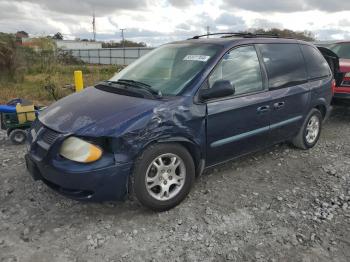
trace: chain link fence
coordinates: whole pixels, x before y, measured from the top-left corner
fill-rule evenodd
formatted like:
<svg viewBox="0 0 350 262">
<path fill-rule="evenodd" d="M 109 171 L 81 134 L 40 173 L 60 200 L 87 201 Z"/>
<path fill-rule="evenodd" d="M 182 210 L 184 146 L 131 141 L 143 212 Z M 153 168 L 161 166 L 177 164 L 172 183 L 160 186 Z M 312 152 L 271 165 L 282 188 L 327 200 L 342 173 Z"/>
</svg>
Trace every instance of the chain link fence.
<svg viewBox="0 0 350 262">
<path fill-rule="evenodd" d="M 109 65 L 107 64 L 120 65 L 129 65 L 140 57 L 153 50 L 153 48 L 139 47 L 131 47 L 129 48 L 113 48 L 91 49 L 78 49 L 68 50 L 71 54 L 73 56 L 81 60 L 86 63 L 91 64 L 102 64 Z"/>
</svg>

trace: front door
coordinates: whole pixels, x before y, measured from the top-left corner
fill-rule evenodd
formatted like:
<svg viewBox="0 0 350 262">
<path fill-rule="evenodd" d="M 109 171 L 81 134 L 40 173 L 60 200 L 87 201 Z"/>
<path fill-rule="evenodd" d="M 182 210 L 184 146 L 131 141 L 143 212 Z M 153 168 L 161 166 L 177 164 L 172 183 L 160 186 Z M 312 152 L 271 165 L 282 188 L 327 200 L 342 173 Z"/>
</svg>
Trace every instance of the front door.
<svg viewBox="0 0 350 262">
<path fill-rule="evenodd" d="M 262 72 L 259 60 L 254 46 L 243 46 L 234 49 L 227 53 L 222 60 L 217 66 L 209 78 L 208 84 L 209 88 L 213 88 L 215 81 L 226 80 L 231 82 L 235 89 L 235 95 L 217 100 L 211 101 L 207 101 L 207 165 L 209 166 L 255 150 L 265 146 L 268 144 L 270 110 L 270 96 L 265 87 L 265 77 Z"/>
</svg>

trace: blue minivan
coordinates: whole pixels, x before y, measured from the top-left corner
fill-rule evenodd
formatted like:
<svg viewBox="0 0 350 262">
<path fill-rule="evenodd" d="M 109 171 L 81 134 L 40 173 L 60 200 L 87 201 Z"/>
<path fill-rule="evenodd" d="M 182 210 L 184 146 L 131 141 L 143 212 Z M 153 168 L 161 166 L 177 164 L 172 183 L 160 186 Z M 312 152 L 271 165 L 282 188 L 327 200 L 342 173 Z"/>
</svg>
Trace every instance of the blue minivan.
<svg viewBox="0 0 350 262">
<path fill-rule="evenodd" d="M 159 211 L 170 209 L 180 203 L 188 194 L 196 178 L 204 169 L 284 141 L 289 141 L 298 148 L 307 149 L 314 147 L 319 138 L 322 124 L 330 110 L 333 77 L 331 69 L 319 50 L 312 44 L 297 40 L 247 34 L 227 34 L 222 37 L 212 38 L 195 37 L 191 39 L 164 45 L 147 54 L 107 81 L 101 82 L 80 92 L 69 96 L 53 104 L 41 114 L 29 132 L 29 145 L 26 157 L 27 168 L 35 180 L 41 180 L 54 190 L 68 197 L 79 200 L 101 201 L 126 199 L 128 195 L 135 195 L 137 200 L 147 207 Z"/>
</svg>

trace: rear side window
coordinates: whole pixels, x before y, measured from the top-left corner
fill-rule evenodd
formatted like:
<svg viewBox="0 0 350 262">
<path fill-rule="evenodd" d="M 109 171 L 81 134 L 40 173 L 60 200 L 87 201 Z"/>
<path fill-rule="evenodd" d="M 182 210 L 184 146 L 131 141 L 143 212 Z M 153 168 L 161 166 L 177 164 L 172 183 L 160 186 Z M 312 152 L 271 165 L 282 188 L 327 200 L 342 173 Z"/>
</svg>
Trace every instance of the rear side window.
<svg viewBox="0 0 350 262">
<path fill-rule="evenodd" d="M 259 44 L 259 46 L 267 72 L 269 80 L 269 89 L 275 89 L 287 87 L 300 84 L 306 81 L 307 79 L 305 64 L 300 48 L 297 44 Z"/>
<path fill-rule="evenodd" d="M 305 58 L 305 60 L 309 77 L 310 80 L 329 76 L 331 72 L 327 62 L 320 52 L 315 48 L 311 46 L 305 45 L 301 45 L 302 51 Z"/>
</svg>

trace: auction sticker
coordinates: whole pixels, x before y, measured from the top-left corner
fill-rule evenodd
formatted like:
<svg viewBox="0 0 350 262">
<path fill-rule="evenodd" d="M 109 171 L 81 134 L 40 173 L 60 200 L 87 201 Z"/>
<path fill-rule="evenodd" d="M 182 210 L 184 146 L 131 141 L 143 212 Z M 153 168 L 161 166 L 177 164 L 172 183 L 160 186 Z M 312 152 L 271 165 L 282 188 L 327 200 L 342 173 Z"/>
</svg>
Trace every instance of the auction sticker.
<svg viewBox="0 0 350 262">
<path fill-rule="evenodd" d="M 182 60 L 187 61 L 196 61 L 207 62 L 210 58 L 210 56 L 200 55 L 188 55 Z"/>
</svg>

